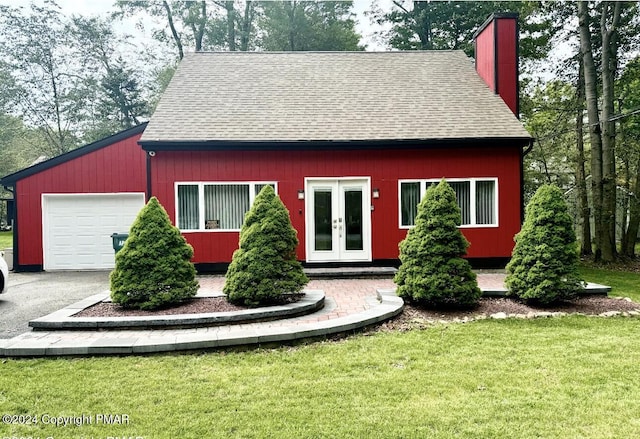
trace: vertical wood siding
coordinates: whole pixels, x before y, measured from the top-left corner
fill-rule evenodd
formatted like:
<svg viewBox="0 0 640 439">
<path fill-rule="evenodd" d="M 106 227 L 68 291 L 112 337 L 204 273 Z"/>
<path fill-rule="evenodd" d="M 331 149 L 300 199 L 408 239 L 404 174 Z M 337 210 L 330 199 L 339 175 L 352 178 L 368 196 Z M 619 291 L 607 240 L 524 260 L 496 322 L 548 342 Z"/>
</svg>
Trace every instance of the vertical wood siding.
<svg viewBox="0 0 640 439">
<path fill-rule="evenodd" d="M 462 230 L 471 244 L 468 257 L 509 257 L 513 246 L 513 237 L 520 229 L 520 180 L 519 149 L 515 148 L 469 148 L 414 150 L 304 151 L 159 151 L 152 159 L 152 179 L 153 195 L 157 196 L 175 224 L 175 182 L 256 181 L 277 181 L 279 196 L 288 208 L 293 226 L 299 233 L 298 259 L 305 260 L 305 201 L 297 198 L 298 190 L 304 189 L 304 177 L 371 177 L 371 187 L 380 189 L 380 197 L 372 200 L 372 259 L 394 259 L 398 257 L 398 243 L 406 236 L 406 230 L 398 227 L 398 179 L 421 179 L 498 177 L 499 227 L 481 228 L 466 228 Z M 205 232 L 185 232 L 185 236 L 194 248 L 194 263 L 229 262 L 238 244 L 238 232 L 209 231 Z"/>
<path fill-rule="evenodd" d="M 491 21 L 476 38 L 475 43 L 475 50 L 476 70 L 478 74 L 484 81 L 488 85 L 491 90 L 496 91 L 495 72 L 495 53 L 494 43 L 495 21 Z"/>
<path fill-rule="evenodd" d="M 518 75 L 517 44 L 518 40 L 516 19 L 497 19 L 495 23 L 496 25 L 496 36 L 498 43 L 497 65 L 498 79 L 497 89 L 499 94 L 515 115 L 518 116 Z"/>
<path fill-rule="evenodd" d="M 105 147 L 25 178 L 17 182 L 18 260 L 19 265 L 43 265 L 42 220 L 42 194 L 57 193 L 105 193 L 128 192 L 146 192 L 146 182 L 145 153 L 137 143 L 140 133 Z"/>
<path fill-rule="evenodd" d="M 517 20 L 513 18 L 496 18 L 488 24 L 476 38 L 475 44 L 476 60 L 476 70 L 478 74 L 493 91 L 499 94 L 514 114 L 518 117 L 518 48 Z"/>
</svg>

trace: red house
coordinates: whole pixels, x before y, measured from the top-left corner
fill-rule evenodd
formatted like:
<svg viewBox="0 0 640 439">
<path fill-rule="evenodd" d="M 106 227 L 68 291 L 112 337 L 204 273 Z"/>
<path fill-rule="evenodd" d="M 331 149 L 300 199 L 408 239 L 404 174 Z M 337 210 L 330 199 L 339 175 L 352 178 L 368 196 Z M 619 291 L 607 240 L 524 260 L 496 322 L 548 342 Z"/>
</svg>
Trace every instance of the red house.
<svg viewBox="0 0 640 439">
<path fill-rule="evenodd" d="M 102 204 L 102 197 L 138 194 L 136 203 L 141 204 L 140 192 L 156 196 L 195 250 L 194 261 L 203 270 L 228 263 L 237 245 L 242 219 L 262 185 L 272 184 L 288 209 L 300 240 L 297 257 L 309 264 L 386 263 L 398 261 L 398 244 L 413 223 L 418 203 L 428 185 L 445 177 L 455 189 L 463 216 L 461 229 L 471 244 L 467 257 L 480 261 L 505 261 L 511 254 L 514 234 L 519 232 L 522 208 L 522 156 L 532 140 L 518 119 L 517 27 L 515 14 L 493 15 L 476 34 L 477 67 L 462 51 L 383 52 L 197 53 L 184 57 L 151 119 L 135 146 L 137 130 L 122 133 L 99 148 L 88 146 L 85 155 L 64 159 L 54 166 L 28 170 L 4 178 L 1 183 L 14 188 L 17 201 L 16 266 L 52 269 L 47 244 L 59 238 L 50 218 L 51 200 L 59 193 L 84 194 Z M 77 178 L 86 161 L 96 163 L 92 172 L 76 183 L 63 182 Z M 91 205 L 85 221 L 94 223 L 102 219 L 89 212 L 97 207 Z M 117 166 L 115 156 L 130 155 L 131 159 Z M 124 231 L 114 225 L 108 233 Z M 76 252 L 74 243 L 67 249 L 69 254 Z"/>
</svg>

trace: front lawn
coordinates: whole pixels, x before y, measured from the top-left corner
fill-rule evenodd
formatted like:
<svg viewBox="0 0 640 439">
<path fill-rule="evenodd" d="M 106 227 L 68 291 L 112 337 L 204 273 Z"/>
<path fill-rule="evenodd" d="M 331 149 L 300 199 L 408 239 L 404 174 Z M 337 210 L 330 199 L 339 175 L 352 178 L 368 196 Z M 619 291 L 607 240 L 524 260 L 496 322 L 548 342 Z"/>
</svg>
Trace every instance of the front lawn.
<svg viewBox="0 0 640 439">
<path fill-rule="evenodd" d="M 1 232 L 0 233 L 0 251 L 1 251 L 7 248 L 11 248 L 13 244 L 13 232 L 11 231 L 3 231 Z"/>
<path fill-rule="evenodd" d="M 580 272 L 586 281 L 612 286 L 611 296 L 628 297 L 636 302 L 640 302 L 640 272 L 633 272 L 609 269 L 586 265 L 580 265 Z"/>
<path fill-rule="evenodd" d="M 1 360 L 0 365 L 0 398 L 3 414 L 74 416 L 89 415 L 92 425 L 54 427 L 49 425 L 21 426 L 0 425 L 0 436 L 69 437 L 141 436 L 148 438 L 190 437 L 283 438 L 401 438 L 529 438 L 619 438 L 640 436 L 640 367 L 640 319 L 571 317 L 553 319 L 490 321 L 436 326 L 431 329 L 359 335 L 337 342 L 323 342 L 292 348 L 136 357 L 72 359 Z M 97 425 L 99 415 L 127 414 L 129 425 Z"/>
</svg>

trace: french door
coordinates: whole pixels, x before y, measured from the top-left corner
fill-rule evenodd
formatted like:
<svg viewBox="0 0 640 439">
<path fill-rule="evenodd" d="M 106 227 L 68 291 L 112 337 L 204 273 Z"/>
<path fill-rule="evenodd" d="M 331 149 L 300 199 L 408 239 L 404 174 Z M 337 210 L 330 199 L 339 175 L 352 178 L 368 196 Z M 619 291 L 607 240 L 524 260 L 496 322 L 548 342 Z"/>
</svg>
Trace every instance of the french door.
<svg viewBox="0 0 640 439">
<path fill-rule="evenodd" d="M 340 179 L 307 179 L 305 192 L 306 212 L 306 236 L 307 262 L 330 262 L 371 261 L 371 224 L 369 179 L 363 178 L 342 178 Z"/>
</svg>

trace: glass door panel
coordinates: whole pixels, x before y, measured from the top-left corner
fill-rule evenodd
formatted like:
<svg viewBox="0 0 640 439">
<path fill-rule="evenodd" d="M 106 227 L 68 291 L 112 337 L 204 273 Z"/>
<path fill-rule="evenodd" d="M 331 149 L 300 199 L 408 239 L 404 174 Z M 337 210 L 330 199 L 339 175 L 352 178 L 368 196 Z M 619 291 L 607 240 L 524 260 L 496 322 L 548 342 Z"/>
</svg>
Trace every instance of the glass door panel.
<svg viewBox="0 0 640 439">
<path fill-rule="evenodd" d="M 363 195 L 361 189 L 349 189 L 344 191 L 344 228 L 345 250 L 363 250 L 364 246 L 363 233 Z"/>
<path fill-rule="evenodd" d="M 332 223 L 333 214 L 332 203 L 332 190 L 316 189 L 314 192 L 314 251 L 329 251 L 333 250 Z"/>
</svg>

